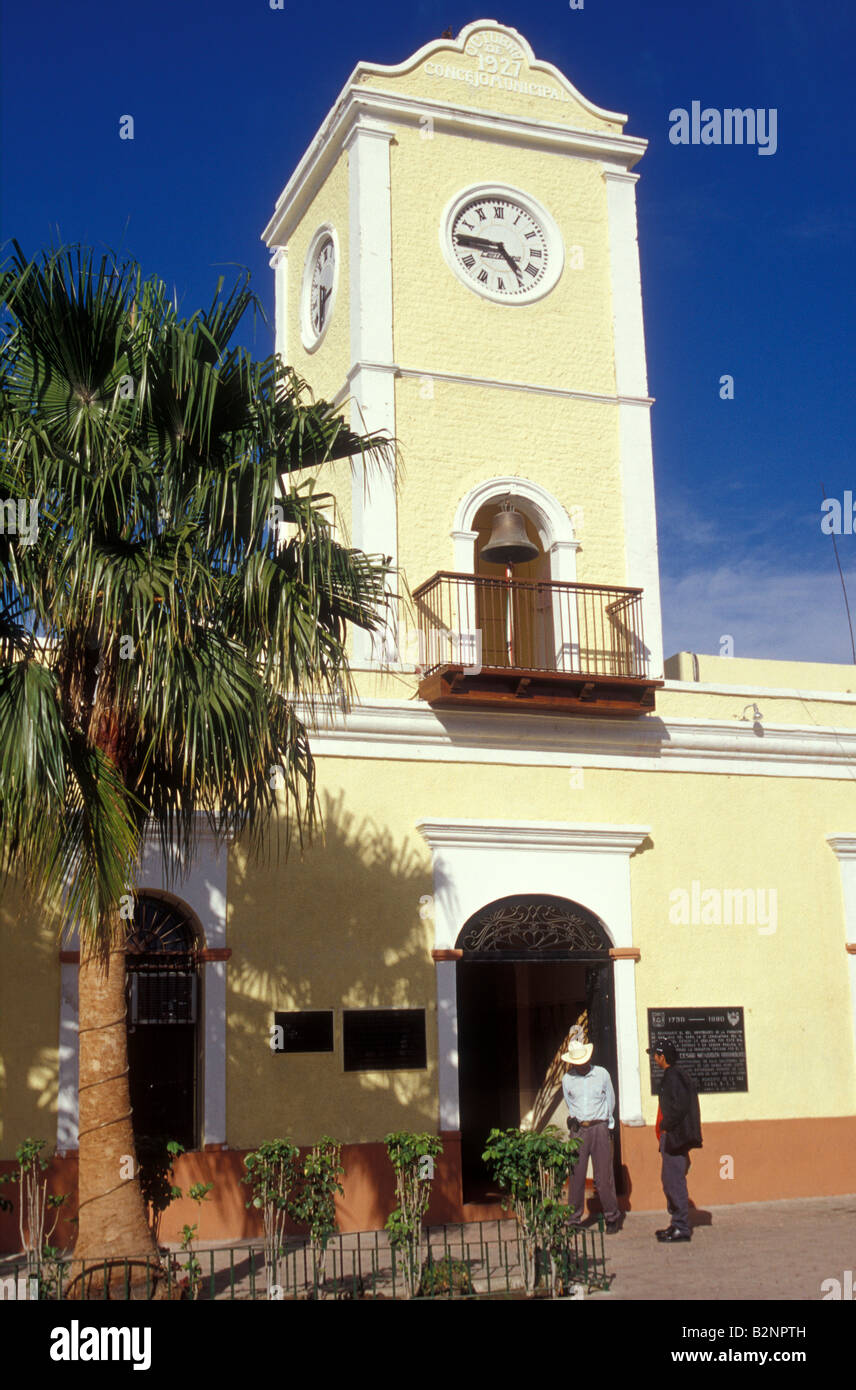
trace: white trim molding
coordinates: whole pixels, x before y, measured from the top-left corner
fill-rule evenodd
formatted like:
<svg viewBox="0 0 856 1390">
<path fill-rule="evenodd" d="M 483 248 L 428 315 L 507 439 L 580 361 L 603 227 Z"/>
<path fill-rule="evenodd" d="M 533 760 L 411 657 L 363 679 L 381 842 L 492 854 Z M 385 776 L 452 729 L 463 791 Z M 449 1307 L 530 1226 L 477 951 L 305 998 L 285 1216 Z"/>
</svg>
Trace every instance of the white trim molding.
<svg viewBox="0 0 856 1390">
<path fill-rule="evenodd" d="M 849 975 L 854 1056 L 856 1056 L 856 953 L 849 948 L 856 946 L 856 832 L 826 835 L 827 840 L 839 863 L 844 907 L 845 929 L 845 946 L 847 950 L 847 966 Z"/>
<path fill-rule="evenodd" d="M 137 882 L 138 893 L 163 892 L 186 905 L 200 922 L 206 948 L 221 950 L 226 946 L 227 888 L 227 846 L 218 843 L 206 823 L 199 823 L 195 856 L 179 875 L 166 869 L 157 837 L 149 832 L 144 839 Z M 204 962 L 202 1041 L 202 1103 L 201 1146 L 226 1143 L 226 961 Z M 57 1134 L 57 1151 L 78 1148 L 78 964 L 61 964 L 61 994 Z M 69 942 L 69 949 L 78 950 L 77 939 Z"/>
<path fill-rule="evenodd" d="M 288 364 L 288 251 L 286 247 L 275 247 L 270 258 L 270 265 L 274 272 L 275 296 L 275 351 L 283 364 Z"/>
<path fill-rule="evenodd" d="M 624 401 L 619 406 L 619 439 L 624 507 L 626 581 L 629 586 L 642 588 L 643 625 L 648 668 L 654 679 L 663 676 L 663 645 L 650 409 Z M 637 176 L 610 162 L 603 167 L 607 199 L 616 385 L 618 396 L 645 398 L 648 393 L 635 192 Z"/>
<path fill-rule="evenodd" d="M 59 1029 L 57 1115 L 57 1134 L 56 1149 L 59 1156 L 78 1148 L 79 1114 L 79 1040 L 78 1030 L 79 1016 L 78 964 L 64 962 L 60 964 L 61 987 Z M 79 939 L 76 932 L 65 944 L 65 949 L 79 952 Z"/>
<path fill-rule="evenodd" d="M 453 949 L 461 928 L 474 912 L 497 899 L 519 893 L 544 893 L 579 902 L 601 918 L 615 947 L 633 947 L 630 858 L 652 834 L 648 826 L 548 822 L 424 819 L 416 826 L 433 852 L 435 951 Z M 615 1012 L 622 1123 L 642 1125 L 641 1083 L 634 966 L 632 958 L 614 959 Z M 437 979 L 440 1046 L 439 1075 L 441 1129 L 460 1129 L 457 1036 L 457 1005 L 455 961 L 439 961 Z"/>
<path fill-rule="evenodd" d="M 357 82 L 363 75 L 400 76 L 413 71 L 424 62 L 440 52 L 464 55 L 468 50 L 468 45 L 480 31 L 490 31 L 503 36 L 521 49 L 527 65 L 532 71 L 548 76 L 555 81 L 590 114 L 610 122 L 624 125 L 628 118 L 626 114 L 610 111 L 597 105 L 584 96 L 559 69 L 549 62 L 537 59 L 527 39 L 514 28 L 491 19 L 473 20 L 461 30 L 456 39 L 441 38 L 430 41 L 401 63 L 393 65 L 362 63 L 358 65 L 349 82 Z"/>
<path fill-rule="evenodd" d="M 584 401 L 590 403 L 613 405 L 625 404 L 651 406 L 654 402 L 651 396 L 639 397 L 565 388 L 536 383 L 444 371 L 433 367 L 410 367 L 396 363 L 390 368 L 397 377 L 423 380 L 427 378 L 453 384 L 544 395 L 563 399 Z M 376 363 L 360 362 L 352 365 L 347 375 L 345 383 L 332 399 L 332 404 L 338 407 L 348 398 L 353 377 L 364 367 L 379 367 Z"/>
<path fill-rule="evenodd" d="M 739 719 L 664 719 L 654 714 L 623 722 L 573 715 L 562 720 L 508 710 L 435 710 L 411 701 L 365 701 L 354 705 L 347 714 L 329 705 L 303 711 L 310 724 L 313 751 L 320 756 L 410 761 L 524 766 L 608 768 L 660 773 L 685 772 L 855 780 L 856 734 L 855 729 L 765 723 L 761 730 Z"/>
<path fill-rule="evenodd" d="M 344 143 L 349 155 L 349 208 L 350 324 L 351 360 L 361 366 L 350 374 L 353 429 L 363 433 L 385 432 L 390 439 L 395 437 L 395 371 L 393 359 L 393 313 L 390 145 L 395 133 L 386 126 L 359 117 Z M 392 450 L 388 454 L 367 459 L 360 456 L 352 459 L 352 543 L 362 551 L 389 556 L 394 568 L 398 564 L 396 466 Z M 357 629 L 354 635 L 354 661 L 357 666 L 392 663 L 397 659 L 397 623 L 390 579 L 387 623 L 382 632 L 373 634 Z"/>
</svg>

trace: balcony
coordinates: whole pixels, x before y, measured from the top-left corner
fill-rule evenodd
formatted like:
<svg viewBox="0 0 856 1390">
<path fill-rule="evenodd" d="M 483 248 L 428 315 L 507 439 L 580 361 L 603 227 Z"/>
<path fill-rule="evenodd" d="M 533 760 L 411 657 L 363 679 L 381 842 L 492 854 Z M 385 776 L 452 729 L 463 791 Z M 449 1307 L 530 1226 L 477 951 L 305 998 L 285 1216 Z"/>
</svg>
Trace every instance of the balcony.
<svg viewBox="0 0 856 1390">
<path fill-rule="evenodd" d="M 510 580 L 440 571 L 413 591 L 419 626 L 420 697 L 434 708 L 509 707 L 524 710 L 632 716 L 653 711 L 656 690 L 664 682 L 650 678 L 643 635 L 641 589 L 550 581 Z"/>
</svg>

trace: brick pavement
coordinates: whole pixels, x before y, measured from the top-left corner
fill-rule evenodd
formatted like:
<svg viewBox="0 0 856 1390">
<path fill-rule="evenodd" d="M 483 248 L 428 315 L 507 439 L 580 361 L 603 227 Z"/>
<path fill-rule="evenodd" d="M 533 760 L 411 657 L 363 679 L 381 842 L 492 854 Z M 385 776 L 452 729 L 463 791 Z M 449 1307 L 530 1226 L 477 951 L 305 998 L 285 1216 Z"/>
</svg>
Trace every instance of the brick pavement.
<svg viewBox="0 0 856 1390">
<path fill-rule="evenodd" d="M 615 1276 L 609 1292 L 591 1294 L 592 1301 L 673 1299 L 702 1300 L 822 1300 L 822 1282 L 832 1277 L 842 1281 L 848 1269 L 856 1276 L 856 1195 L 761 1203 L 713 1206 L 703 1211 L 690 1210 L 694 1236 L 690 1243 L 671 1246 L 658 1243 L 653 1233 L 669 1224 L 665 1213 L 628 1213 L 621 1233 L 606 1238 L 607 1270 Z"/>
</svg>

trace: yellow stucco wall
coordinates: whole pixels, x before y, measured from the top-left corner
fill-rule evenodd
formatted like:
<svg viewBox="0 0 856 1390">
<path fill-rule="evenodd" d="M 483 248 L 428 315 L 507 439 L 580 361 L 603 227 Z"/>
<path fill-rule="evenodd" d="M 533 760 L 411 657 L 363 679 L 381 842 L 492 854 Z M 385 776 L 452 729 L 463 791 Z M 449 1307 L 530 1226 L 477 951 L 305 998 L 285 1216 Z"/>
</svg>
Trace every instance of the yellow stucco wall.
<svg viewBox="0 0 856 1390">
<path fill-rule="evenodd" d="M 512 380 L 556 388 L 607 394 L 615 393 L 606 190 L 598 163 L 553 152 L 516 148 L 502 141 L 470 140 L 437 131 L 432 139 L 422 139 L 418 130 L 401 125 L 390 150 L 395 359 L 402 367 Z M 565 265 L 558 285 L 541 299 L 521 304 L 494 304 L 463 284 L 447 265 L 440 244 L 441 217 L 448 202 L 468 187 L 485 183 L 507 184 L 537 199 L 556 220 L 565 245 Z M 537 446 L 537 422 L 545 400 L 540 397 L 517 407 L 528 410 L 531 449 Z M 572 269 L 571 247 L 582 249 L 581 268 Z"/>
<path fill-rule="evenodd" d="M 454 569 L 452 531 L 456 511 L 465 494 L 489 477 L 506 473 L 527 477 L 548 489 L 567 509 L 582 508 L 582 547 L 577 556 L 579 580 L 594 583 L 621 584 L 625 579 L 624 528 L 619 474 L 617 409 L 600 404 L 550 397 L 535 399 L 524 394 L 435 381 L 432 398 L 422 399 L 418 377 L 396 383 L 397 419 L 402 458 L 398 503 L 399 555 L 408 581 L 413 588 L 441 569 Z M 483 429 L 473 430 L 472 420 L 484 421 Z"/>
<path fill-rule="evenodd" d="M 670 657 L 665 664 L 665 677 L 676 681 L 706 683 L 716 685 L 756 685 L 764 689 L 812 691 L 832 691 L 852 694 L 856 693 L 856 665 L 817 663 L 719 656 L 681 652 Z"/>
<path fill-rule="evenodd" d="M 0 968 L 0 1157 L 12 1157 L 17 1146 L 26 1138 L 44 1139 L 52 1151 L 56 1138 L 60 988 L 59 947 L 55 923 L 46 913 L 34 907 L 28 894 L 11 880 L 0 897 L 0 941 L 3 947 Z"/>
<path fill-rule="evenodd" d="M 573 785 L 566 768 L 534 768 L 325 758 L 318 763 L 327 837 L 281 864 L 247 865 L 240 844 L 230 851 L 228 923 L 227 1130 L 229 1145 L 241 1147 L 284 1132 L 305 1143 L 326 1131 L 351 1143 L 380 1138 L 393 1127 L 437 1126 L 435 968 L 430 959 L 434 930 L 424 902 L 434 887 L 430 852 L 414 827 L 423 816 L 491 818 L 499 806 L 514 806 L 514 818 L 650 825 L 652 843 L 630 859 L 634 940 L 642 955 L 635 969 L 640 1050 L 644 1060 L 646 1008 L 741 1005 L 745 1008 L 749 1093 L 703 1097 L 706 1121 L 849 1115 L 856 1104 L 856 1073 L 839 866 L 824 836 L 852 825 L 851 783 L 731 775 L 585 770 L 582 788 Z M 0 1040 L 4 1156 L 28 1134 L 55 1142 L 60 971 L 53 928 L 10 890 L 0 906 L 4 959 Z M 425 1072 L 343 1073 L 338 1013 L 335 1054 L 284 1056 L 271 1053 L 268 1034 L 275 1010 L 371 1006 L 426 1009 L 429 1065 Z M 675 888 L 690 892 L 695 880 L 703 890 L 776 890 L 775 932 L 752 925 L 679 925 L 669 920 Z M 643 1070 L 645 1121 L 656 1115 Z"/>
<path fill-rule="evenodd" d="M 856 1078 L 839 867 L 824 835 L 851 822 L 851 785 L 742 776 L 649 774 L 586 769 L 583 789 L 573 788 L 567 769 L 445 765 L 326 759 L 320 765 L 322 793 L 327 803 L 328 853 L 316 848 L 277 875 L 253 869 L 243 886 L 236 872 L 230 887 L 230 940 L 248 963 L 230 965 L 229 1142 L 246 1144 L 284 1128 L 302 1140 L 327 1129 L 352 1142 L 377 1139 L 393 1124 L 437 1125 L 434 977 L 432 924 L 420 916 L 421 899 L 432 891 L 431 854 L 413 826 L 423 816 L 491 818 L 498 806 L 514 808 L 514 818 L 648 824 L 653 844 L 631 858 L 634 940 L 642 952 L 636 975 L 640 1054 L 646 1046 L 646 1008 L 744 1006 L 749 1093 L 703 1097 L 706 1121 L 851 1114 L 856 1100 Z M 275 1008 L 334 1008 L 351 1004 L 429 1009 L 429 1072 L 344 1075 L 338 1055 L 295 1058 L 267 1055 L 266 1036 Z M 695 879 L 703 890 L 750 889 L 776 890 L 775 932 L 752 925 L 677 925 L 670 921 L 673 889 L 690 890 Z M 657 1110 L 642 1071 L 645 1119 L 652 1124 Z M 822 1037 L 823 1063 L 818 1071 L 816 1042 Z"/>
</svg>

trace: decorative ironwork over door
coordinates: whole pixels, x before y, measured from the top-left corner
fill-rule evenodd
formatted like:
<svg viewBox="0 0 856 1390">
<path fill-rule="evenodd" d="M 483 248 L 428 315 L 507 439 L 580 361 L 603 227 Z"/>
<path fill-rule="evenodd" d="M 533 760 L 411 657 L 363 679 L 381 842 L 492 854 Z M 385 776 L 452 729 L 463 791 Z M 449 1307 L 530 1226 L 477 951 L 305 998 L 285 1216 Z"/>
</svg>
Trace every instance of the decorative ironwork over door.
<svg viewBox="0 0 856 1390">
<path fill-rule="evenodd" d="M 569 961 L 608 959 L 610 941 L 604 925 L 596 915 L 581 905 L 562 898 L 546 895 L 512 895 L 487 905 L 471 916 L 460 931 L 456 945 L 466 960 L 506 960 L 559 959 Z"/>
</svg>

